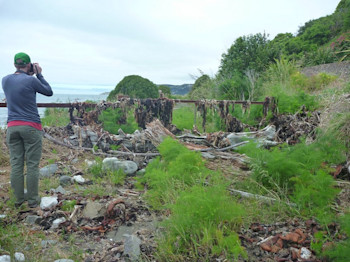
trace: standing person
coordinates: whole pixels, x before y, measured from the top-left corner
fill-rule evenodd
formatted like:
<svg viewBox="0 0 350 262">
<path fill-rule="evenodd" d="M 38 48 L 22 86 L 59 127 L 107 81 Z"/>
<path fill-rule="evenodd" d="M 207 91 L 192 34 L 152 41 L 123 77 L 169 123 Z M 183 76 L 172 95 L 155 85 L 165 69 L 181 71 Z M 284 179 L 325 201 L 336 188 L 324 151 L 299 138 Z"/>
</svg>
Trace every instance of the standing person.
<svg viewBox="0 0 350 262">
<path fill-rule="evenodd" d="M 39 164 L 42 152 L 42 129 L 41 122 L 36 102 L 36 92 L 48 96 L 52 96 L 53 94 L 51 87 L 41 74 L 42 70 L 38 63 L 32 64 L 29 56 L 24 53 L 17 53 L 14 58 L 14 64 L 17 70 L 14 74 L 7 75 L 2 80 L 2 87 L 5 94 L 8 110 L 8 114 L 6 140 L 9 147 L 11 168 L 11 186 L 13 189 L 16 200 L 15 204 L 16 208 L 20 206 L 28 199 L 28 206 L 34 208 L 40 203 L 40 199 L 38 191 L 39 177 Z M 24 162 L 26 165 L 26 171 L 27 175 L 26 179 L 27 195 L 27 199 L 24 196 Z"/>
</svg>

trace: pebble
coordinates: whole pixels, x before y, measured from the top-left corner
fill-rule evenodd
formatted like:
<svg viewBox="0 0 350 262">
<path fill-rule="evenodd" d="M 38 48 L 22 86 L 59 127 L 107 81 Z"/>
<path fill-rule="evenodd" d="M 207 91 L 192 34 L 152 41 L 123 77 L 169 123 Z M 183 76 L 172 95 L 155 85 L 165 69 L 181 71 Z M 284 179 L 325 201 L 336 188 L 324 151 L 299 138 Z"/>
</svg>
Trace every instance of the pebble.
<svg viewBox="0 0 350 262">
<path fill-rule="evenodd" d="M 53 208 L 58 204 L 58 200 L 56 196 L 53 196 L 49 197 L 42 197 L 41 199 L 40 208 L 43 210 L 48 210 Z"/>
<path fill-rule="evenodd" d="M 23 253 L 17 252 L 16 251 L 14 255 L 15 257 L 15 261 L 22 262 L 26 261 L 25 260 L 25 257 Z"/>
<path fill-rule="evenodd" d="M 300 257 L 305 260 L 308 260 L 311 256 L 312 255 L 311 251 L 304 247 L 303 246 L 300 250 Z"/>
<path fill-rule="evenodd" d="M 11 262 L 11 257 L 8 255 L 4 255 L 0 256 L 0 262 Z"/>
<path fill-rule="evenodd" d="M 42 240 L 41 243 L 42 248 L 48 248 L 46 247 L 54 245 L 58 242 L 55 240 Z"/>
<path fill-rule="evenodd" d="M 61 186 L 63 186 L 68 185 L 72 183 L 72 178 L 69 176 L 64 175 L 60 177 L 59 180 Z"/>
<path fill-rule="evenodd" d="M 56 164 L 52 164 L 47 166 L 46 166 L 40 169 L 40 177 L 49 177 L 55 173 L 58 169 L 58 165 Z"/>
<path fill-rule="evenodd" d="M 125 234 L 124 236 L 126 237 L 124 244 L 124 254 L 129 256 L 130 260 L 133 261 L 137 261 L 139 257 L 141 252 L 140 247 L 141 241 L 137 236 L 133 235 L 129 235 Z"/>
<path fill-rule="evenodd" d="M 41 218 L 40 216 L 32 215 L 28 215 L 26 218 L 26 223 L 34 225 L 32 224 L 38 224 L 40 222 Z"/>
<path fill-rule="evenodd" d="M 78 184 L 82 184 L 86 181 L 85 180 L 81 175 L 75 175 L 77 176 L 73 176 L 72 180 L 78 183 Z"/>
<path fill-rule="evenodd" d="M 66 219 L 63 217 L 59 218 L 58 218 L 53 221 L 51 228 L 54 229 L 58 228 L 60 224 L 64 223 L 65 221 L 66 223 Z"/>
</svg>

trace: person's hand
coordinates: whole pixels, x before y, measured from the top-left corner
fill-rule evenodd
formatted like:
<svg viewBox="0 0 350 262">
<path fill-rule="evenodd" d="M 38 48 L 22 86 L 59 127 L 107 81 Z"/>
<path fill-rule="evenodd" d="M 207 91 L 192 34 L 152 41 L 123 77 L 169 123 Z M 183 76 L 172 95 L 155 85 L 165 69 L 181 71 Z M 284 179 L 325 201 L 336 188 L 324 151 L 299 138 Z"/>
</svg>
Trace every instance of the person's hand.
<svg viewBox="0 0 350 262">
<path fill-rule="evenodd" d="M 34 72 L 37 76 L 37 74 L 41 74 L 42 70 L 42 68 L 40 67 L 38 63 L 33 63 Z"/>
</svg>

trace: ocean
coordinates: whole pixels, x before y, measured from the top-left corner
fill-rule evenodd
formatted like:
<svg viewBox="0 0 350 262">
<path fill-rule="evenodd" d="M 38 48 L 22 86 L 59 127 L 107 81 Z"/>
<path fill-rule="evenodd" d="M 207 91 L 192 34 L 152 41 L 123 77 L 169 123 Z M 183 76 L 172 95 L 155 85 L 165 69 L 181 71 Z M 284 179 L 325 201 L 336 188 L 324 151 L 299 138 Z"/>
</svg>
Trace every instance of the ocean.
<svg viewBox="0 0 350 262">
<path fill-rule="evenodd" d="M 50 97 L 45 96 L 40 94 L 37 94 L 37 103 L 65 103 L 82 102 L 88 100 L 90 100 L 98 102 L 106 99 L 108 95 L 108 94 L 103 93 L 99 94 L 83 94 L 84 90 L 81 90 L 82 93 L 78 94 L 62 94 L 58 93 L 58 94 L 54 93 L 54 95 Z M 6 126 L 7 118 L 7 108 L 0 108 L 0 127 L 4 127 Z M 5 98 L 5 97 L 4 93 L 0 92 L 0 102 L 3 103 Z M 44 114 L 45 108 L 38 108 L 39 114 L 42 117 Z"/>
</svg>

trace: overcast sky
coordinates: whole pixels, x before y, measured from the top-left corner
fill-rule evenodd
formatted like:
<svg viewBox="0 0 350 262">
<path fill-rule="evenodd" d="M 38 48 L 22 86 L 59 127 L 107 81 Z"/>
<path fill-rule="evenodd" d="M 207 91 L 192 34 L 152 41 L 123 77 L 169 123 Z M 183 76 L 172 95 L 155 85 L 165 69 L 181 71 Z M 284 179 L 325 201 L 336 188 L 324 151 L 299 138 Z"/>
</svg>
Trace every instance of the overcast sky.
<svg viewBox="0 0 350 262">
<path fill-rule="evenodd" d="M 43 74 L 51 85 L 63 84 L 82 85 L 105 85 L 114 86 L 127 75 L 139 75 L 148 79 L 157 84 L 182 84 L 195 82 L 190 75 L 200 76 L 198 69 L 211 76 L 215 75 L 220 64 L 221 56 L 234 42 L 240 36 L 266 32 L 271 40 L 276 34 L 289 32 L 295 34 L 304 23 L 313 19 L 332 14 L 340 0 L 94 0 L 0 0 L 0 76 L 14 72 L 13 61 L 14 53 L 25 52 L 31 56 L 33 62 L 39 62 L 43 69 Z"/>
</svg>

